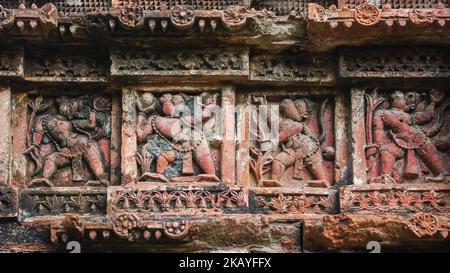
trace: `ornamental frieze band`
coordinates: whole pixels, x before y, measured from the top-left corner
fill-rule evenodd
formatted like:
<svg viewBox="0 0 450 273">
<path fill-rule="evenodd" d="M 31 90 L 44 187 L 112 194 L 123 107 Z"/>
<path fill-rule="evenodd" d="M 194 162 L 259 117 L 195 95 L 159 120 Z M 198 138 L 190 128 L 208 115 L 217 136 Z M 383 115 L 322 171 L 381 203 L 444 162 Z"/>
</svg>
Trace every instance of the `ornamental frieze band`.
<svg viewBox="0 0 450 273">
<path fill-rule="evenodd" d="M 448 1 L 338 0 L 40 0 L 34 1 L 0 0 L 0 235 L 0 252 L 67 252 L 75 243 L 85 252 L 367 252 L 375 242 L 382 251 L 448 251 L 450 223 L 450 5 Z"/>
</svg>

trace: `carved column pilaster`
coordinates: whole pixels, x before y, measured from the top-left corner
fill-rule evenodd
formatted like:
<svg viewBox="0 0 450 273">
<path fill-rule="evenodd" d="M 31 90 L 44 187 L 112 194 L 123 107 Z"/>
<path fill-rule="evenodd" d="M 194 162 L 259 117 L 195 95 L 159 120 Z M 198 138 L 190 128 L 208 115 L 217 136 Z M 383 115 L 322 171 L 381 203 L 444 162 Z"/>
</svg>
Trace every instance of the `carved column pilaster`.
<svg viewBox="0 0 450 273">
<path fill-rule="evenodd" d="M 335 163 L 335 182 L 344 181 L 342 182 L 348 185 L 351 174 L 351 165 L 349 161 L 349 137 L 350 135 L 348 131 L 349 126 L 348 115 L 348 107 L 347 109 L 348 96 L 343 92 L 339 92 L 335 99 L 335 113 L 334 117 L 335 135 L 336 148 Z"/>
<path fill-rule="evenodd" d="M 10 186 L 10 161 L 11 139 L 11 91 L 9 87 L 4 86 L 0 86 L 0 124 L 2 124 L 2 131 L 0 135 L 0 217 L 12 217 L 16 216 L 17 208 L 17 193 L 15 189 Z"/>
<path fill-rule="evenodd" d="M 351 91 L 351 126 L 352 142 L 351 146 L 352 154 L 353 182 L 353 184 L 357 185 L 366 184 L 366 160 L 364 147 L 365 145 L 365 124 L 364 97 L 365 91 L 360 88 L 353 88 Z"/>
<path fill-rule="evenodd" d="M 235 105 L 235 91 L 233 87 L 226 87 L 222 89 L 222 134 L 223 138 L 222 149 L 222 162 L 221 166 L 222 180 L 227 184 L 232 186 L 235 182 L 235 163 L 236 159 L 235 152 L 235 113 L 234 109 Z"/>
<path fill-rule="evenodd" d="M 136 97 L 137 95 L 136 90 L 126 88 L 123 89 L 122 106 L 122 133 L 121 162 L 122 184 L 126 184 L 131 182 L 137 179 L 137 165 L 135 157 L 137 149 L 136 130 L 135 126 L 136 122 Z"/>
<path fill-rule="evenodd" d="M 4 87 L 0 86 L 0 124 L 2 124 L 2 131 L 0 135 L 0 184 L 9 184 L 10 159 L 11 135 L 11 126 L 10 128 L 11 120 L 11 92 L 9 87 Z"/>
</svg>

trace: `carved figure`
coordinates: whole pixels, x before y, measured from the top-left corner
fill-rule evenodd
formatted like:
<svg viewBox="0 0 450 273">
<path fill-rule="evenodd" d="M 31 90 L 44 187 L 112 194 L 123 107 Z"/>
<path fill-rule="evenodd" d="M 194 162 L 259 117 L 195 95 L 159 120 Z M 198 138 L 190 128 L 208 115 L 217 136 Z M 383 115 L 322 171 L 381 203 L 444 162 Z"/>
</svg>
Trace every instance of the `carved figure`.
<svg viewBox="0 0 450 273">
<path fill-rule="evenodd" d="M 78 182 L 86 181 L 83 166 L 83 162 L 87 165 L 97 181 L 89 183 L 95 185 L 108 185 L 107 159 L 109 161 L 109 141 L 105 140 L 110 136 L 110 118 L 109 111 L 111 104 L 109 99 L 102 97 L 97 97 L 91 106 L 86 98 L 74 98 L 62 96 L 55 99 L 56 111 L 52 111 L 51 104 L 43 104 L 43 97 L 38 97 L 35 101 L 30 100 L 29 104 L 32 109 L 29 126 L 28 148 L 24 153 L 34 161 L 35 165 L 33 177 L 40 175 L 39 179 L 35 178 L 30 182 L 30 186 L 54 186 L 51 180 L 57 171 L 62 167 L 71 166 L 71 182 Z"/>
<path fill-rule="evenodd" d="M 213 129 L 215 121 L 210 121 L 213 117 L 213 108 L 215 105 L 215 96 L 204 92 L 201 96 L 203 106 L 200 116 L 196 116 L 192 115 L 184 96 L 179 94 L 164 94 L 158 100 L 151 93 L 144 93 L 138 98 L 137 105 L 139 112 L 136 126 L 138 144 L 144 144 L 140 149 L 137 155 L 138 162 L 140 165 L 142 174 L 139 180 L 144 180 L 147 178 L 157 179 L 161 181 L 168 182 L 169 178 L 165 175 L 166 169 L 180 157 L 182 157 L 181 176 L 172 175 L 172 180 L 174 181 L 186 179 L 193 176 L 195 172 L 193 163 L 196 163 L 202 173 L 195 176 L 195 181 L 220 181 L 216 175 L 216 171 L 209 144 L 203 131 Z M 160 153 L 156 161 L 156 173 L 151 171 L 151 166 L 155 157 L 150 151 L 156 148 L 161 149 Z M 166 145 L 154 145 L 151 139 L 155 137 Z M 199 129 L 195 126 L 195 121 L 200 121 L 204 122 L 204 126 Z M 158 104 L 160 110 L 158 114 L 155 110 Z"/>
<path fill-rule="evenodd" d="M 280 104 L 280 117 L 271 113 L 267 113 L 267 122 L 269 128 L 279 128 L 278 140 L 281 151 L 273 155 L 268 155 L 267 151 L 271 145 L 267 142 L 274 142 L 267 134 L 258 136 L 259 138 L 262 155 L 263 162 L 256 164 L 251 164 L 252 168 L 260 167 L 263 168 L 257 179 L 261 181 L 261 186 L 271 187 L 281 187 L 280 181 L 286 169 L 292 166 L 294 167 L 292 178 L 300 180 L 304 180 L 303 172 L 308 169 L 314 179 L 307 182 L 309 186 L 320 187 L 328 187 L 329 183 L 324 170 L 321 143 L 324 138 L 324 134 L 317 139 L 312 133 L 305 121 L 308 119 L 308 104 L 306 100 L 302 99 L 293 100 L 291 99 L 284 99 Z M 332 159 L 334 156 L 334 149 L 327 147 L 326 152 L 328 158 Z M 263 178 L 263 173 L 270 173 L 270 179 Z M 264 99 L 258 98 L 260 102 L 267 103 Z M 270 172 L 268 165 L 271 165 Z M 322 105 L 322 113 L 324 107 Z"/>
<path fill-rule="evenodd" d="M 432 175 L 424 177 L 427 181 L 440 182 L 448 181 L 446 166 L 443 161 L 437 148 L 438 143 L 442 149 L 448 139 L 442 139 L 435 143 L 431 138 L 437 135 L 442 130 L 445 119 L 445 111 L 449 104 L 447 100 L 440 108 L 439 114 L 436 106 L 444 101 L 445 93 L 433 89 L 429 95 L 429 103 L 426 94 L 414 92 L 405 93 L 400 91 L 395 91 L 389 95 L 389 107 L 385 109 L 378 109 L 373 115 L 373 124 L 369 122 L 369 126 L 373 126 L 373 143 L 369 143 L 367 150 L 369 169 L 369 182 L 398 182 L 403 179 L 414 181 L 421 177 L 423 173 L 419 158 L 428 167 Z M 397 162 L 404 159 L 402 172 Z M 372 160 L 379 155 L 379 171 L 376 162 Z M 369 116 L 377 106 L 367 112 Z M 376 104 L 381 105 L 383 98 Z M 368 96 L 367 100 L 374 100 Z"/>
</svg>

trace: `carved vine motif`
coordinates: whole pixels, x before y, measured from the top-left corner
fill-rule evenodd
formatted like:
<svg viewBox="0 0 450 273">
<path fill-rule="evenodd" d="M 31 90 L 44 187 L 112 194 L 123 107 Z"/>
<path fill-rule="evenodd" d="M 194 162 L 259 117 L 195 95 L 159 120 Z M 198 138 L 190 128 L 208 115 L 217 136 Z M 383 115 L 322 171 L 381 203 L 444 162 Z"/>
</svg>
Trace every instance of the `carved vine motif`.
<svg viewBox="0 0 450 273">
<path fill-rule="evenodd" d="M 450 74 L 450 53 L 448 49 L 443 47 L 426 48 L 412 48 L 406 49 L 397 47 L 391 48 L 381 48 L 367 47 L 356 51 L 353 49 L 344 50 L 340 65 L 341 67 L 341 75 L 349 77 L 433 77 L 448 77 Z"/>
<path fill-rule="evenodd" d="M 0 6 L 0 30 L 10 28 L 14 23 L 15 18 L 14 11 L 4 8 L 1 4 Z"/>
<path fill-rule="evenodd" d="M 222 14 L 222 20 L 227 27 L 231 29 L 237 29 L 245 25 L 246 21 L 246 11 L 245 7 L 239 6 L 230 6 L 224 10 Z"/>
<path fill-rule="evenodd" d="M 87 185 L 109 185 L 109 173 L 108 169 L 110 154 L 111 114 L 111 99 L 101 96 L 90 96 L 69 97 L 63 96 L 54 98 L 38 96 L 39 97 L 29 99 L 30 116 L 28 125 L 27 148 L 23 153 L 29 158 L 31 167 L 29 187 L 42 186 L 52 187 L 56 185 L 72 186 L 77 183 L 83 182 Z"/>
<path fill-rule="evenodd" d="M 366 146 L 369 183 L 386 183 L 419 182 L 427 181 L 434 182 L 448 182 L 448 166 L 446 158 L 450 143 L 447 126 L 450 121 L 447 114 L 450 107 L 450 102 L 443 91 L 432 90 L 428 92 L 409 92 L 395 91 L 382 96 L 375 91 L 370 95 L 366 95 L 366 114 L 367 130 L 366 134 L 367 142 Z"/>
<path fill-rule="evenodd" d="M 130 6 L 123 7 L 120 9 L 120 13 L 118 17 L 120 24 L 126 29 L 137 29 L 143 26 L 144 22 L 144 12 L 142 7 L 134 5 L 130 5 Z"/>
<path fill-rule="evenodd" d="M 92 56 L 64 56 L 59 54 L 48 56 L 50 54 L 45 54 L 44 60 L 40 60 L 39 56 L 33 56 L 27 59 L 27 62 L 25 74 L 32 77 L 50 77 L 56 79 L 73 78 L 96 81 L 100 81 L 106 78 L 108 74 L 107 67 L 100 62 L 104 61 L 97 59 Z"/>
<path fill-rule="evenodd" d="M 345 195 L 343 199 L 342 205 L 345 210 L 354 211 L 380 211 L 384 212 L 401 210 L 411 212 L 448 212 L 450 208 L 450 201 L 449 194 L 445 192 L 425 191 L 391 190 L 387 192 L 373 191 L 353 191 Z"/>
<path fill-rule="evenodd" d="M 250 148 L 250 157 L 249 166 L 258 187 L 287 187 L 300 186 L 299 181 L 305 181 L 307 186 L 318 187 L 328 187 L 332 176 L 326 168 L 334 159 L 334 151 L 331 124 L 326 124 L 325 119 L 326 111 L 330 111 L 327 98 L 320 104 L 315 104 L 311 101 L 304 98 L 290 99 L 284 99 L 276 104 L 268 103 L 266 97 L 253 96 L 252 99 L 255 105 L 259 107 L 259 112 L 255 111 L 251 114 L 250 123 L 256 125 L 251 134 L 255 134 L 256 140 Z M 279 114 L 273 111 L 275 106 L 279 106 Z M 311 119 L 318 121 L 314 126 Z M 272 132 L 272 127 L 278 131 Z M 324 161 L 332 161 L 324 163 Z M 329 134 L 327 139 L 326 134 Z"/>
<path fill-rule="evenodd" d="M 320 81 L 330 81 L 333 77 L 333 73 L 327 64 L 329 59 L 325 56 L 315 56 L 311 58 L 311 56 L 300 56 L 296 58 L 257 57 L 252 60 L 251 73 L 252 79 L 257 80 L 266 80 L 301 81 L 309 81 L 313 82 Z"/>
<path fill-rule="evenodd" d="M 177 5 L 172 8 L 171 12 L 171 16 L 170 16 L 172 24 L 174 24 L 177 28 L 184 29 L 192 27 L 195 22 L 195 17 L 193 8 L 189 6 L 181 6 Z"/>
<path fill-rule="evenodd" d="M 355 9 L 355 20 L 362 25 L 369 26 L 374 25 L 379 22 L 380 18 L 380 12 L 376 6 L 372 4 L 366 3 L 365 3 L 358 5 Z"/>
<path fill-rule="evenodd" d="M 14 207 L 13 198 L 13 194 L 12 190 L 8 187 L 4 186 L 0 186 L 0 212 L 8 212 L 13 211 Z"/>
<path fill-rule="evenodd" d="M 318 214 L 325 213 L 331 213 L 335 212 L 336 208 L 335 197 L 331 194 L 327 196 L 309 195 L 303 194 L 283 194 L 281 193 L 277 195 L 267 196 L 257 196 L 255 201 L 256 207 L 264 209 L 271 213 L 287 214 L 285 213 L 303 213 L 301 214 L 310 213 Z"/>
<path fill-rule="evenodd" d="M 14 52 L 4 52 L 0 53 L 0 75 L 22 75 L 22 71 L 18 68 L 21 66 L 22 53 L 18 51 Z"/>
<path fill-rule="evenodd" d="M 111 194 L 111 205 L 113 210 L 121 211 L 134 212 L 186 212 L 198 210 L 205 212 L 210 211 L 222 211 L 228 209 L 236 209 L 245 207 L 246 205 L 243 192 L 235 190 L 223 191 L 189 190 L 166 191 L 148 190 L 132 190 L 128 191 L 116 191 Z"/>
<path fill-rule="evenodd" d="M 411 10 L 409 14 L 410 18 L 411 21 L 416 24 L 427 23 L 431 23 L 434 21 L 435 17 L 434 11 L 424 11 L 416 9 L 412 10 Z"/>
<path fill-rule="evenodd" d="M 244 69 L 244 60 L 241 52 L 226 52 L 213 50 L 195 51 L 188 50 L 175 52 L 151 53 L 129 50 L 124 51 L 119 51 L 112 56 L 113 60 L 113 68 L 119 73 L 143 73 L 147 72 L 158 73 L 168 72 L 173 73 L 177 71 L 190 71 L 194 70 L 203 71 L 223 71 L 225 72 L 240 71 Z"/>
<path fill-rule="evenodd" d="M 53 215 L 65 213 L 88 214 L 103 214 L 106 210 L 106 196 L 103 194 L 88 194 L 84 193 L 76 194 L 61 194 L 57 193 L 48 195 L 37 193 L 28 193 L 21 196 L 21 204 L 22 210 L 27 212 L 27 216 L 49 215 Z"/>
<path fill-rule="evenodd" d="M 410 220 L 410 224 L 409 225 L 414 232 L 419 237 L 427 236 L 431 236 L 433 235 L 438 231 L 439 225 L 437 218 L 433 215 L 432 214 L 419 212 L 413 215 Z"/>
</svg>

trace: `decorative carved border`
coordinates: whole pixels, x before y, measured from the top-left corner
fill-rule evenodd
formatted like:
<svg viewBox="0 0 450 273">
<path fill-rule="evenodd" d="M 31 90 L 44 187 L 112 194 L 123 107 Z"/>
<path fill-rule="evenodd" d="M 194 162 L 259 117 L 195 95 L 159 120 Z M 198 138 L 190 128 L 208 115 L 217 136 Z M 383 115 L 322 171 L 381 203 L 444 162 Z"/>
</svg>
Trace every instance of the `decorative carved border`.
<svg viewBox="0 0 450 273">
<path fill-rule="evenodd" d="M 73 215 L 66 215 L 64 219 L 60 222 L 54 222 L 51 226 L 51 241 L 56 245 L 65 246 L 68 241 L 75 240 L 79 242 L 90 243 L 94 243 L 105 242 L 113 240 L 127 240 L 131 242 L 136 241 L 152 242 L 171 241 L 191 241 L 197 235 L 198 230 L 190 221 L 182 220 L 167 220 L 163 221 L 145 220 L 134 214 L 128 213 L 115 215 L 106 221 L 83 220 L 79 216 Z"/>
<path fill-rule="evenodd" d="M 142 50 L 124 49 L 114 48 L 111 55 L 112 64 L 111 67 L 111 75 L 116 76 L 189 76 L 193 77 L 216 76 L 248 76 L 249 67 L 249 54 L 247 49 L 212 49 L 212 48 L 192 50 L 177 49 L 169 51 L 159 51 L 154 49 Z"/>
<path fill-rule="evenodd" d="M 168 215 L 181 214 L 204 214 L 241 213 L 247 211 L 247 200 L 246 191 L 240 188 L 229 188 L 215 185 L 191 186 L 177 184 L 171 185 L 157 185 L 161 183 L 141 183 L 147 185 L 142 185 L 122 187 L 108 187 L 108 213 L 127 213 L 164 214 Z"/>
<path fill-rule="evenodd" d="M 419 212 L 430 213 L 450 213 L 450 185 L 444 184 L 431 183 L 427 184 L 397 184 L 391 185 L 387 184 L 369 185 L 353 185 L 340 188 L 340 203 L 342 212 L 357 213 L 415 213 Z"/>
<path fill-rule="evenodd" d="M 90 48 L 77 49 L 76 51 L 69 48 L 63 51 L 57 50 L 39 50 L 35 49 L 27 51 L 25 58 L 25 79 L 29 81 L 72 82 L 106 82 L 109 77 L 109 54 L 103 50 L 94 50 Z"/>
<path fill-rule="evenodd" d="M 332 56 L 323 54 L 295 54 L 295 56 L 283 57 L 272 55 L 268 55 L 264 54 L 253 57 L 250 62 L 250 80 L 259 81 L 276 81 L 303 82 L 326 83 L 335 81 L 334 69 L 332 66 L 333 62 L 329 60 Z"/>
<path fill-rule="evenodd" d="M 18 9 L 6 9 L 0 6 L 0 10 L 4 12 L 1 13 L 7 16 L 0 16 L 0 31 L 8 31 L 8 32 L 25 36 L 39 36 L 48 37 L 49 33 L 57 27 L 59 16 L 57 8 L 51 3 L 48 3 L 39 8 L 34 3 L 27 9 L 23 3 L 19 5 Z"/>
<path fill-rule="evenodd" d="M 280 188 L 252 188 L 250 191 L 250 198 L 251 210 L 257 213 L 291 214 L 334 214 L 338 212 L 338 205 L 337 190 L 331 189 L 324 189 L 302 188 L 298 189 Z"/>
<path fill-rule="evenodd" d="M 393 27 L 394 23 L 399 26 L 404 27 L 408 24 L 418 25 L 425 24 L 435 24 L 439 27 L 444 27 L 446 22 L 450 20 L 450 9 L 446 8 L 442 4 L 433 9 L 392 9 L 390 4 L 385 4 L 380 10 L 376 5 L 368 3 L 362 3 L 352 9 L 344 6 L 339 8 L 334 5 L 330 6 L 328 9 L 315 3 L 308 3 L 308 20 L 313 23 L 324 24 L 328 24 L 331 29 L 335 29 L 340 25 L 344 25 L 347 29 L 357 25 L 367 27 L 379 25 L 384 25 L 389 28 Z"/>
<path fill-rule="evenodd" d="M 23 69 L 24 55 L 23 48 L 10 49 L 3 51 L 3 49 L 0 53 L 0 77 L 23 77 L 24 71 L 23 73 Z"/>
<path fill-rule="evenodd" d="M 341 77 L 365 78 L 408 77 L 431 77 L 442 78 L 450 76 L 450 50 L 446 47 L 433 46 L 421 47 L 406 47 L 400 46 L 388 47 L 384 47 L 366 46 L 368 47 L 350 48 L 343 48 L 339 53 L 339 71 Z"/>
<path fill-rule="evenodd" d="M 22 219 L 36 216 L 51 216 L 62 215 L 67 213 L 81 215 L 104 215 L 106 212 L 106 189 L 96 188 L 61 187 L 46 189 L 42 188 L 38 189 L 25 189 L 20 192 L 20 216 Z"/>
</svg>

